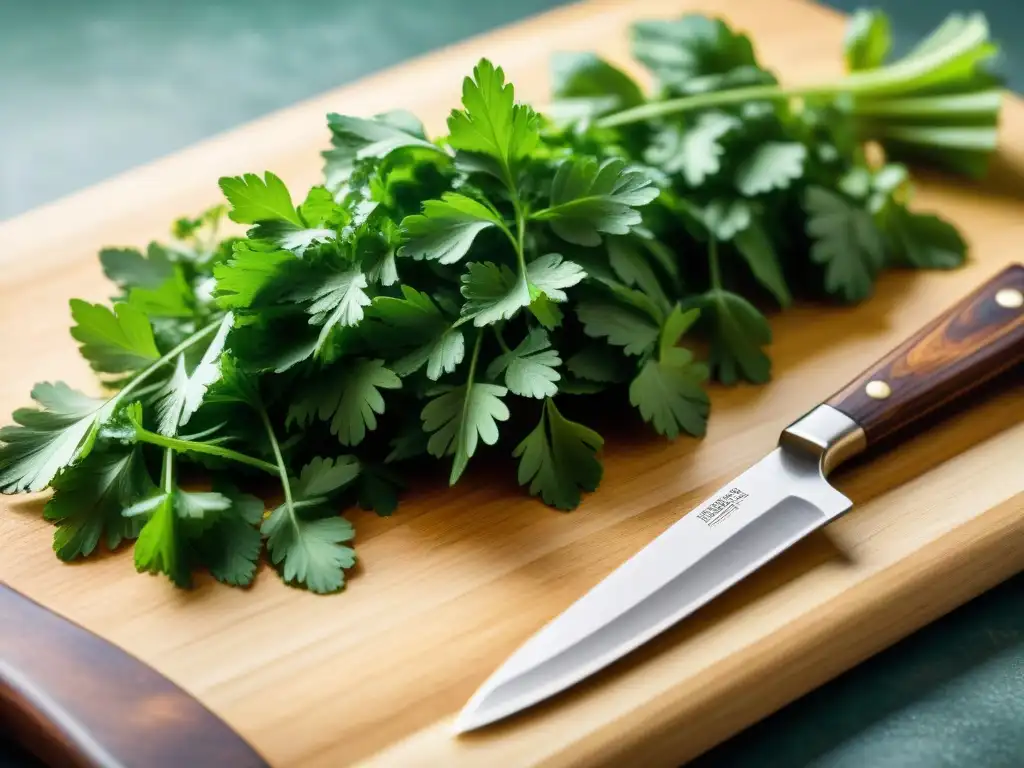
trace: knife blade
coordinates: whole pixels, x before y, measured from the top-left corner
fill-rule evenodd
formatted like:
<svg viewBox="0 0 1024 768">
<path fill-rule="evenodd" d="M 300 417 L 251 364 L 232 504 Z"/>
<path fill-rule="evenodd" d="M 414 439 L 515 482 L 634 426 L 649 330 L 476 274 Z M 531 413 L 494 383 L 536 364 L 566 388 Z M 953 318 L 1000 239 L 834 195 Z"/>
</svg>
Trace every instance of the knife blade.
<svg viewBox="0 0 1024 768">
<path fill-rule="evenodd" d="M 473 730 L 513 715 L 561 692 L 597 672 L 679 622 L 803 538 L 848 511 L 854 504 L 826 480 L 836 466 L 1002 371 L 1024 360 L 1024 265 L 1016 264 L 1004 270 L 883 358 L 840 391 L 784 429 L 775 449 L 671 526 L 521 646 L 476 692 L 455 720 L 455 733 Z"/>
</svg>

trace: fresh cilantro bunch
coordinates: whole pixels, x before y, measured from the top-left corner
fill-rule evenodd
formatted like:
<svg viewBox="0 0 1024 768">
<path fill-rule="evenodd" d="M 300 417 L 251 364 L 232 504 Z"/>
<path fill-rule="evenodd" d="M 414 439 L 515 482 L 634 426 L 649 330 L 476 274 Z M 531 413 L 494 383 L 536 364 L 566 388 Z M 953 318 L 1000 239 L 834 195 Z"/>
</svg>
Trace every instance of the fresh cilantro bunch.
<svg viewBox="0 0 1024 768">
<path fill-rule="evenodd" d="M 845 50 L 850 74 L 834 82 L 788 89 L 757 61 L 751 41 L 719 20 L 698 16 L 634 25 L 633 50 L 658 83 L 650 97 L 628 75 L 591 54 L 562 55 L 554 63 L 555 99 L 543 115 L 519 102 L 500 68 L 483 59 L 464 82 L 462 104 L 448 119 L 448 135 L 430 140 L 416 117 L 400 111 L 369 118 L 332 115 L 323 184 L 297 196 L 273 173 L 220 179 L 227 205 L 174 223 L 171 243 L 101 252 L 102 267 L 118 289 L 109 306 L 72 300 L 73 336 L 109 394 L 93 398 L 57 382 L 34 387 L 35 408 L 20 408 L 0 434 L 0 490 L 10 493 L 54 489 L 43 515 L 57 524 L 53 549 L 67 561 L 135 539 L 135 565 L 187 587 L 198 568 L 233 586 L 252 583 L 263 548 L 285 581 L 319 592 L 338 591 L 355 559 L 352 527 L 337 511 L 351 503 L 389 515 L 413 466 L 445 472 L 453 485 L 483 446 L 495 446 L 518 460 L 518 482 L 555 508 L 572 509 L 600 483 L 602 437 L 576 415 L 619 406 L 619 419 L 634 413 L 665 437 L 704 434 L 709 411 L 707 381 L 764 383 L 771 372 L 769 312 L 801 299 L 850 302 L 866 298 L 883 267 L 951 268 L 963 262 L 966 246 L 954 227 L 935 215 L 912 212 L 904 158 L 977 176 L 994 146 L 1000 94 L 987 66 L 995 52 L 982 17 L 952 17 L 905 56 L 889 62 L 889 24 L 879 12 L 860 12 L 852 20 Z M 223 237 L 217 230 L 224 215 L 247 228 L 244 237 Z"/>
</svg>

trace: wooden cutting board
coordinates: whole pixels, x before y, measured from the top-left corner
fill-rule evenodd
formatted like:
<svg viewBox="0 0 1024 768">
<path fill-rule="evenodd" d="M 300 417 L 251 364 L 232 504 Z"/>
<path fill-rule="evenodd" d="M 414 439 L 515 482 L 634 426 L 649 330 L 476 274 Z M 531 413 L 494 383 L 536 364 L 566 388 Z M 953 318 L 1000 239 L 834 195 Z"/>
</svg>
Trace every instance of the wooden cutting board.
<svg viewBox="0 0 1024 768">
<path fill-rule="evenodd" d="M 675 764 L 712 745 L 1024 567 L 1024 396 L 1019 377 L 887 456 L 837 475 L 837 485 L 855 501 L 855 510 L 653 644 L 577 691 L 508 724 L 459 740 L 448 735 L 452 717 L 479 684 L 520 643 L 710 492 L 772 448 L 780 430 L 938 312 L 1014 260 L 1020 260 L 1024 229 L 1024 105 L 1012 98 L 1006 108 L 1001 159 L 987 184 L 922 182 L 918 204 L 940 210 L 961 225 L 973 249 L 970 266 L 954 273 L 889 274 L 868 303 L 849 309 L 795 309 L 773 320 L 775 379 L 768 387 L 715 388 L 708 438 L 669 443 L 645 434 L 606 446 L 603 487 L 571 515 L 555 512 L 517 491 L 512 461 L 474 469 L 455 491 L 438 482 L 414 492 L 391 520 L 354 512 L 361 563 L 344 594 L 323 598 L 290 589 L 265 570 L 250 591 L 233 590 L 203 579 L 192 593 L 174 590 L 166 580 L 136 575 L 128 552 L 105 555 L 79 566 L 61 565 L 50 552 L 51 528 L 38 517 L 43 500 L 4 496 L 0 504 L 0 579 L 137 655 L 204 701 L 277 766 L 335 766 L 356 762 L 393 766 Z M 218 175 L 272 169 L 299 187 L 316 182 L 327 137 L 323 116 L 329 111 L 369 114 L 401 106 L 418 113 L 435 133 L 458 98 L 461 78 L 483 54 L 504 65 L 522 98 L 543 103 L 548 89 L 547 62 L 554 50 L 595 50 L 628 66 L 626 27 L 635 18 L 668 17 L 693 9 L 721 13 L 752 34 L 764 59 L 795 83 L 840 71 L 841 17 L 797 0 L 636 0 L 577 4 L 417 60 L 274 115 L 0 225 L 0 413 L 24 404 L 34 381 L 60 379 L 89 390 L 96 386 L 68 334 L 70 296 L 101 300 L 110 295 L 94 254 L 105 244 L 139 244 L 164 235 L 171 219 L 216 201 Z"/>
</svg>

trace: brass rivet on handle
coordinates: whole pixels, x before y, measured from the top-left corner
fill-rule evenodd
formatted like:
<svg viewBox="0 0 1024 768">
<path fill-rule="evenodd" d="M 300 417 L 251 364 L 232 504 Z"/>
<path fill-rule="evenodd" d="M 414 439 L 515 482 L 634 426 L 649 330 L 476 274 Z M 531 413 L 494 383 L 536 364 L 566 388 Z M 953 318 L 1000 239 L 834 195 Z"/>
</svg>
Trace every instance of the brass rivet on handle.
<svg viewBox="0 0 1024 768">
<path fill-rule="evenodd" d="M 870 398 L 880 400 L 888 398 L 891 394 L 891 388 L 888 383 L 882 380 L 872 380 L 867 383 L 865 387 L 865 392 Z"/>
<path fill-rule="evenodd" d="M 1005 308 L 1019 308 L 1024 306 L 1024 294 L 1019 290 L 1011 288 L 1005 288 L 998 291 L 995 296 L 995 300 L 997 304 Z"/>
</svg>

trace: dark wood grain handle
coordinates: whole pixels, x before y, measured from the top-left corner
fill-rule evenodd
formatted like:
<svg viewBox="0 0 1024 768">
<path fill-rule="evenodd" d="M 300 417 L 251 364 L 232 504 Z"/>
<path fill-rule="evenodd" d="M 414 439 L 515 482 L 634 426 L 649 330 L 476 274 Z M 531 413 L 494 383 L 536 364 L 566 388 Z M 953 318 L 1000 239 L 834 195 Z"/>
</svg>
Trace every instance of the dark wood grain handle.
<svg viewBox="0 0 1024 768">
<path fill-rule="evenodd" d="M 124 651 L 0 583 L 0 724 L 16 739 L 50 765 L 113 768 L 199 768 L 212 767 L 265 768 L 266 762 L 218 717 L 176 685 Z"/>
<path fill-rule="evenodd" d="M 1024 361 L 1024 265 L 1015 264 L 1004 270 L 926 326 L 829 399 L 827 403 L 856 421 L 863 428 L 868 445 L 897 431 L 947 402 L 967 394 L 970 390 L 999 373 Z"/>
</svg>

